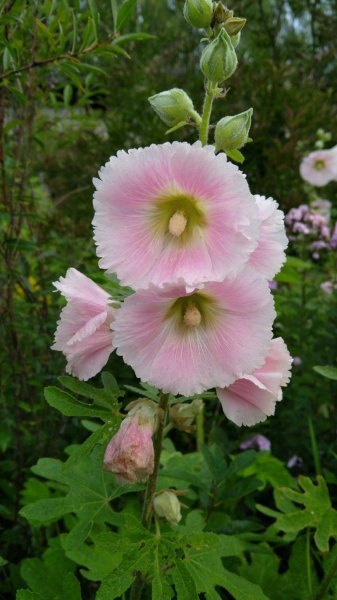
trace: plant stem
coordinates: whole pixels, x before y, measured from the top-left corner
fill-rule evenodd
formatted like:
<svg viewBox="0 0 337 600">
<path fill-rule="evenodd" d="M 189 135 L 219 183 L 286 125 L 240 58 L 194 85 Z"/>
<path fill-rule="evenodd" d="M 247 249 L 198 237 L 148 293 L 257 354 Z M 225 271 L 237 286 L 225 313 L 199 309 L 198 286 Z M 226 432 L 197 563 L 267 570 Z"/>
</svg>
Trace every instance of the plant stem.
<svg viewBox="0 0 337 600">
<path fill-rule="evenodd" d="M 314 600 L 322 600 L 325 596 L 326 593 L 329 589 L 333 579 L 337 573 L 337 555 L 336 555 L 324 577 L 315 597 Z"/>
<path fill-rule="evenodd" d="M 151 522 L 152 512 L 152 501 L 156 488 L 157 477 L 159 468 L 164 427 L 168 408 L 169 394 L 162 394 L 159 404 L 159 409 L 163 410 L 163 416 L 160 420 L 158 428 L 153 440 L 154 448 L 154 470 L 148 481 L 143 507 L 142 522 L 144 527 L 148 528 Z"/>
<path fill-rule="evenodd" d="M 310 530 L 311 529 L 307 528 L 306 537 L 306 556 L 307 570 L 308 584 L 308 588 L 309 600 L 313 599 L 312 598 L 312 586 L 311 567 L 310 546 Z"/>
<path fill-rule="evenodd" d="M 204 443 L 204 415 L 202 410 L 201 412 L 197 414 L 196 419 L 196 436 L 197 450 L 200 451 L 201 447 Z"/>
<path fill-rule="evenodd" d="M 169 394 L 162 394 L 159 403 L 159 412 L 162 416 L 159 422 L 159 425 L 153 440 L 154 450 L 154 470 L 148 481 L 144 500 L 142 516 L 142 523 L 144 527 L 148 529 L 151 523 L 153 509 L 152 504 L 153 497 L 156 490 L 156 484 L 159 467 L 165 423 L 168 409 Z M 140 600 L 145 583 L 144 579 L 140 573 L 138 573 L 130 591 L 130 600 Z M 156 526 L 156 532 L 158 537 L 158 529 Z"/>
<path fill-rule="evenodd" d="M 216 85 L 214 86 L 208 81 L 207 85 L 202 115 L 199 134 L 199 138 L 203 146 L 207 145 L 210 120 L 215 93 Z"/>
</svg>

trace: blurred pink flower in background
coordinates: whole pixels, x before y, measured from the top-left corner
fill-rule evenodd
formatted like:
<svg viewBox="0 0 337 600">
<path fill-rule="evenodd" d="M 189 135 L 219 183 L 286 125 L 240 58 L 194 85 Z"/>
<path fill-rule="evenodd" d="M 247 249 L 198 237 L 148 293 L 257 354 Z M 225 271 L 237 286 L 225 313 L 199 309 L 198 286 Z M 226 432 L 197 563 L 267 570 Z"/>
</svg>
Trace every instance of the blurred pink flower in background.
<svg viewBox="0 0 337 600">
<path fill-rule="evenodd" d="M 320 284 L 320 286 L 321 290 L 325 292 L 328 295 L 332 295 L 335 288 L 336 290 L 337 288 L 337 284 L 335 284 L 331 281 L 327 281 Z"/>
<path fill-rule="evenodd" d="M 264 420 L 275 412 L 276 402 L 282 399 L 282 392 L 281 387 L 286 386 L 290 379 L 290 372 L 292 359 L 282 338 L 276 338 L 272 340 L 269 352 L 262 367 L 254 371 L 252 375 L 245 375 L 236 381 L 227 388 L 217 389 L 217 394 L 225 414 L 227 418 L 239 426 L 244 425 L 251 426 Z"/>
<path fill-rule="evenodd" d="M 215 155 L 213 146 L 202 147 L 199 142 L 192 144 L 176 142 L 119 152 L 99 171 L 99 179 L 94 179 L 96 190 L 94 197 L 95 215 L 93 221 L 100 267 L 116 273 L 122 284 L 138 289 L 146 289 L 149 285 L 182 284 L 192 287 L 206 281 L 221 281 L 227 276 L 236 274 L 248 260 L 250 253 L 256 248 L 259 231 L 258 210 L 243 173 L 227 159 L 224 153 Z"/>
<path fill-rule="evenodd" d="M 270 451 L 271 449 L 271 443 L 269 439 L 264 436 L 260 434 L 258 434 L 254 436 L 245 441 L 240 444 L 240 449 L 243 450 L 249 449 L 256 448 L 261 451 Z"/>
<path fill-rule="evenodd" d="M 112 333 L 110 328 L 116 309 L 109 305 L 111 298 L 105 291 L 87 277 L 75 269 L 69 268 L 65 277 L 60 277 L 60 280 L 54 283 L 55 288 L 62 293 L 68 302 L 66 306 L 62 309 L 55 334 L 55 339 L 51 349 L 61 351 L 67 359 L 66 371 L 82 380 L 87 380 L 100 372 L 107 362 L 113 349 Z"/>
<path fill-rule="evenodd" d="M 144 422 L 138 413 L 125 418 L 122 423 L 119 430 L 109 443 L 106 449 L 103 462 L 105 470 L 114 473 L 118 484 L 122 485 L 128 483 L 142 482 L 146 481 L 149 475 L 153 473 L 154 465 L 154 451 L 152 438 L 153 430 L 153 426 L 150 421 Z"/>
<path fill-rule="evenodd" d="M 286 235 L 284 221 L 284 212 L 278 209 L 278 204 L 273 198 L 265 198 L 264 196 L 254 195 L 259 210 L 260 226 L 260 233 L 257 246 L 250 256 L 248 264 L 254 268 L 261 275 L 271 279 L 278 273 L 286 259 L 285 253 L 288 243 L 288 239 Z"/>
<path fill-rule="evenodd" d="M 303 179 L 314 186 L 320 187 L 324 186 L 333 180 L 337 180 L 337 146 L 327 150 L 318 150 L 311 153 L 305 157 L 300 166 L 300 173 Z"/>
<path fill-rule="evenodd" d="M 267 281 L 259 276 L 251 269 L 246 268 L 235 278 L 229 278 L 220 283 L 208 283 L 201 289 L 188 294 L 182 286 L 162 290 L 155 288 L 138 292 L 126 298 L 116 317 L 113 325 L 114 339 L 117 351 L 134 370 L 139 378 L 167 392 L 188 396 L 216 386 L 227 386 L 244 373 L 250 372 L 262 365 L 269 348 L 272 336 L 271 326 L 275 315 L 273 300 Z"/>
<path fill-rule="evenodd" d="M 302 362 L 302 360 L 299 356 L 295 356 L 294 358 L 293 356 L 293 363 L 292 361 L 293 366 L 301 366 Z"/>
</svg>

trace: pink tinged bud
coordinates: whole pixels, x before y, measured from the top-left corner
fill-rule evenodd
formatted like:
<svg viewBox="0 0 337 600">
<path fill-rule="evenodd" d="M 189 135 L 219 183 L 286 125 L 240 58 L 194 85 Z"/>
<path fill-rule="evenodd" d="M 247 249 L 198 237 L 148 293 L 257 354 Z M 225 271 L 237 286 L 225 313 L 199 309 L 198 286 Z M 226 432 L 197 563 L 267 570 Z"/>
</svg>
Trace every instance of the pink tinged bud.
<svg viewBox="0 0 337 600">
<path fill-rule="evenodd" d="M 154 451 L 152 439 L 153 428 L 150 422 L 144 424 L 140 424 L 138 415 L 128 417 L 123 421 L 119 430 L 109 443 L 106 449 L 103 462 L 104 466 L 104 470 L 113 472 L 119 485 L 130 483 L 143 482 L 147 480 L 149 475 L 153 473 L 154 465 Z"/>
<path fill-rule="evenodd" d="M 181 511 L 181 506 L 176 494 L 174 490 L 164 490 L 156 495 L 153 500 L 153 505 L 155 513 L 158 517 L 165 518 L 169 523 L 174 524 L 178 524 L 182 518 Z"/>
<path fill-rule="evenodd" d="M 67 299 L 67 305 L 62 309 L 55 334 L 55 339 L 52 348 L 62 352 L 67 360 L 67 372 L 82 380 L 87 380 L 100 372 L 107 362 L 114 349 L 113 345 L 112 332 L 110 327 L 115 315 L 116 309 L 111 304 L 112 300 L 107 293 L 87 277 L 75 269 L 69 268 L 65 277 L 54 283 L 55 288 Z"/>
</svg>

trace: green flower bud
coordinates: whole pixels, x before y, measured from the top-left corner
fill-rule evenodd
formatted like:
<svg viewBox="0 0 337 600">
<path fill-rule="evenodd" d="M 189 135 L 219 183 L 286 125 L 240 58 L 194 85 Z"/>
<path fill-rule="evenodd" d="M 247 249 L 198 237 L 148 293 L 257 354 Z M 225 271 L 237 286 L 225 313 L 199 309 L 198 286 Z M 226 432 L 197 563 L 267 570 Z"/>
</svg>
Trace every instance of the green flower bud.
<svg viewBox="0 0 337 600">
<path fill-rule="evenodd" d="M 177 88 L 173 88 L 173 89 L 156 94 L 152 96 L 148 99 L 153 109 L 164 122 L 172 128 L 182 122 L 187 121 L 192 115 L 194 111 L 193 102 L 185 92 L 184 90 Z"/>
<path fill-rule="evenodd" d="M 240 42 L 241 36 L 241 32 L 240 32 L 235 35 L 231 36 L 231 40 L 234 48 L 236 48 Z"/>
<path fill-rule="evenodd" d="M 187 22 L 191 25 L 197 28 L 206 28 L 210 26 L 213 16 L 213 4 L 212 0 L 185 0 L 184 11 L 184 16 Z"/>
<path fill-rule="evenodd" d="M 246 111 L 234 116 L 225 117 L 218 122 L 215 131 L 215 142 L 217 151 L 223 150 L 225 152 L 242 148 L 247 143 L 250 128 L 253 109 L 251 108 Z"/>
<path fill-rule="evenodd" d="M 226 31 L 222 29 L 219 34 L 209 45 L 205 47 L 201 55 L 200 66 L 202 72 L 207 79 L 214 83 L 219 83 L 231 77 L 235 71 L 237 66 L 237 57 L 230 37 Z"/>
<path fill-rule="evenodd" d="M 153 504 L 154 510 L 157 516 L 165 518 L 168 522 L 172 524 L 178 524 L 182 517 L 181 512 L 181 506 L 176 494 L 173 490 L 165 490 L 160 492 L 156 495 L 153 500 Z"/>
</svg>

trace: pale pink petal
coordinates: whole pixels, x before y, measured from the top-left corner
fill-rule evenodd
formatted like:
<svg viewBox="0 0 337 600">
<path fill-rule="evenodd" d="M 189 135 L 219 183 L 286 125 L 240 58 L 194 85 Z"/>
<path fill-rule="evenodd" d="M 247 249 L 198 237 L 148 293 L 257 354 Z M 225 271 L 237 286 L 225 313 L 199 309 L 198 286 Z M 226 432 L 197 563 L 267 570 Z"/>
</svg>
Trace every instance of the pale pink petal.
<svg viewBox="0 0 337 600">
<path fill-rule="evenodd" d="M 223 387 L 228 385 L 245 373 L 250 372 L 263 364 L 270 345 L 272 335 L 271 328 L 275 315 L 272 298 L 267 281 L 258 276 L 250 269 L 244 269 L 237 278 L 228 279 L 220 283 L 205 284 L 201 293 L 212 299 L 212 303 L 208 309 L 207 321 L 203 320 L 199 326 L 180 328 L 177 324 L 176 316 L 167 316 L 170 309 L 177 298 L 190 296 L 183 287 L 160 290 L 156 288 L 138 292 L 127 298 L 117 313 L 112 326 L 117 353 L 123 356 L 126 363 L 131 365 L 140 379 L 173 394 L 191 395 L 216 386 Z"/>
<path fill-rule="evenodd" d="M 258 234 L 258 212 L 244 175 L 222 153 L 216 156 L 212 147 L 202 148 L 199 143 L 192 145 L 176 142 L 119 153 L 104 166 L 95 180 L 96 191 L 94 197 L 95 216 L 93 221 L 100 267 L 116 273 L 121 282 L 136 289 L 145 288 L 152 284 L 162 287 L 165 283 L 174 284 L 185 284 L 193 287 L 205 281 L 222 281 L 226 275 L 237 273 L 247 261 L 250 253 L 256 246 Z M 156 233 L 153 229 L 153 212 L 156 200 L 164 194 L 172 193 L 193 196 L 197 201 L 206 221 L 205 226 L 195 226 L 190 239 L 181 244 L 169 233 Z"/>
<path fill-rule="evenodd" d="M 263 196 L 254 195 L 258 206 L 260 219 L 260 234 L 257 247 L 250 256 L 248 264 L 256 270 L 259 274 L 271 280 L 279 271 L 286 258 L 285 251 L 288 244 L 288 240 L 285 231 L 283 211 L 279 210 L 277 202 L 271 198 L 267 199 Z"/>
<path fill-rule="evenodd" d="M 81 380 L 86 380 L 97 374 L 105 365 L 114 349 L 112 341 L 112 332 L 110 326 L 114 316 L 115 308 L 109 305 L 110 298 L 108 294 L 93 282 L 75 269 L 69 269 L 65 277 L 61 277 L 54 285 L 67 299 L 69 303 L 62 309 L 55 334 L 55 339 L 52 348 L 62 352 L 67 360 L 67 372 L 73 374 Z"/>
<path fill-rule="evenodd" d="M 246 375 L 240 378 L 227 388 L 217 389 L 217 394 L 222 405 L 224 412 L 228 419 L 240 426 L 243 425 L 250 426 L 265 420 L 269 416 L 274 414 L 275 410 L 276 402 L 282 399 L 282 392 L 281 388 L 287 385 L 290 379 L 290 371 L 292 359 L 282 338 L 277 338 L 272 340 L 268 354 L 262 367 L 256 369 L 252 375 Z"/>
</svg>

